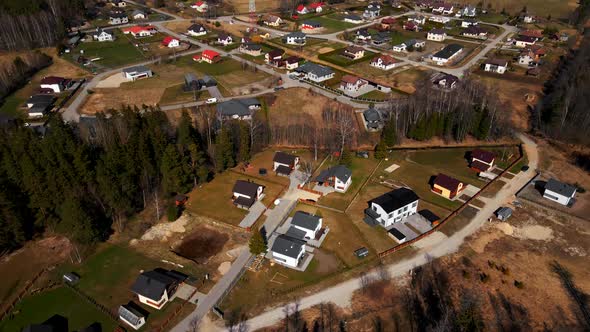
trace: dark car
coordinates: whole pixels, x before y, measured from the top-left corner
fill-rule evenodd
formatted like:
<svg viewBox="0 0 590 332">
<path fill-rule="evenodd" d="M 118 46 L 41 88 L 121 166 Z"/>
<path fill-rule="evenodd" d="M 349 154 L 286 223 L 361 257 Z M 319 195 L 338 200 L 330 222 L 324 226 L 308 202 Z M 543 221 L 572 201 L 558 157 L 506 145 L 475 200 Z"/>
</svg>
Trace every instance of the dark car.
<svg viewBox="0 0 590 332">
<path fill-rule="evenodd" d="M 525 172 L 529 170 L 530 167 L 527 165 L 525 165 L 521 167 L 521 171 Z"/>
<path fill-rule="evenodd" d="M 354 251 L 354 253 L 357 257 L 358 258 L 363 258 L 369 255 L 369 251 L 365 246 Z"/>
<path fill-rule="evenodd" d="M 277 91 L 284 90 L 284 87 L 276 87 L 275 86 L 274 91 Z"/>
</svg>

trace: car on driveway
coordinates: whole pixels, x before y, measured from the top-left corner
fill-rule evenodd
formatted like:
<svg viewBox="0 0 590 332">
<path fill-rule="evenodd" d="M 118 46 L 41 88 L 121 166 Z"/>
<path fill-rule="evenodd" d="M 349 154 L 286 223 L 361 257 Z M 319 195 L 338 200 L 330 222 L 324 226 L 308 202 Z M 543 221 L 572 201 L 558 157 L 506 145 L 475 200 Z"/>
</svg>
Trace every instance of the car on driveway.
<svg viewBox="0 0 590 332">
<path fill-rule="evenodd" d="M 209 98 L 206 100 L 206 104 L 212 104 L 217 102 L 217 98 Z"/>
</svg>

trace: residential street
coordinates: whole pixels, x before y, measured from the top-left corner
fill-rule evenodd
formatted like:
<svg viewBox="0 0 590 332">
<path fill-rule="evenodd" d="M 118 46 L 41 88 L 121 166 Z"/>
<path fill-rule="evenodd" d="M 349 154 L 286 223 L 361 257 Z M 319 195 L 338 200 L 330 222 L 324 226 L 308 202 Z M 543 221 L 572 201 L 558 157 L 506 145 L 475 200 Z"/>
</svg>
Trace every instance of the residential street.
<svg viewBox="0 0 590 332">
<path fill-rule="evenodd" d="M 538 165 L 538 154 L 537 145 L 527 136 L 520 134 L 519 138 L 523 141 L 529 162 L 530 171 L 519 173 L 499 191 L 495 198 L 489 201 L 485 206 L 466 227 L 449 237 L 434 237 L 434 234 L 419 242 L 431 242 L 432 238 L 442 238 L 442 241 L 436 241 L 423 247 L 414 257 L 395 264 L 390 265 L 386 268 L 392 277 L 400 276 L 407 273 L 416 267 L 427 263 L 432 258 L 441 257 L 456 252 L 467 237 L 475 233 L 500 206 L 515 199 L 515 194 L 533 178 Z M 360 278 L 354 278 L 299 300 L 299 308 L 302 310 L 324 302 L 333 302 L 340 306 L 349 306 L 352 294 L 361 287 Z M 250 331 L 273 325 L 280 321 L 284 316 L 283 305 L 269 310 L 262 314 L 251 319 L 246 323 Z M 372 275 L 377 277 L 377 272 L 373 270 Z"/>
</svg>

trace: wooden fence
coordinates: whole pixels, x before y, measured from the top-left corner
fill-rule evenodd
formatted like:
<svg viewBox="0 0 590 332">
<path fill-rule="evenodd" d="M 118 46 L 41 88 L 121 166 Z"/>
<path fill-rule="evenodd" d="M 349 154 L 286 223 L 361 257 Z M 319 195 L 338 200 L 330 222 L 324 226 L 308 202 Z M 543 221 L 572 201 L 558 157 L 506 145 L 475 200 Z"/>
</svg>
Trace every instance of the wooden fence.
<svg viewBox="0 0 590 332">
<path fill-rule="evenodd" d="M 154 329 L 154 331 L 156 331 L 160 332 L 165 330 L 166 328 L 170 323 L 182 310 L 187 303 L 190 303 L 190 299 L 198 292 L 197 288 L 195 287 L 192 293 L 189 295 L 187 300 L 186 300 L 172 312 L 160 326 Z"/>
<path fill-rule="evenodd" d="M 12 311 L 16 306 L 29 291 L 36 281 L 49 269 L 44 268 L 38 272 L 31 280 L 29 280 L 17 295 L 11 302 L 7 304 L 0 315 L 0 321 L 7 317 Z"/>
<path fill-rule="evenodd" d="M 476 199 L 478 198 L 481 193 L 504 175 L 513 167 L 519 162 L 523 159 L 523 154 L 522 145 L 519 145 L 520 156 L 515 160 L 507 167 L 493 180 L 489 182 L 480 189 L 476 194 L 466 201 L 459 207 L 437 225 L 430 230 L 409 241 L 408 241 L 384 251 L 378 254 L 380 258 L 381 258 L 405 248 L 435 232 L 441 227 L 455 217 L 460 213 L 470 204 Z"/>
</svg>

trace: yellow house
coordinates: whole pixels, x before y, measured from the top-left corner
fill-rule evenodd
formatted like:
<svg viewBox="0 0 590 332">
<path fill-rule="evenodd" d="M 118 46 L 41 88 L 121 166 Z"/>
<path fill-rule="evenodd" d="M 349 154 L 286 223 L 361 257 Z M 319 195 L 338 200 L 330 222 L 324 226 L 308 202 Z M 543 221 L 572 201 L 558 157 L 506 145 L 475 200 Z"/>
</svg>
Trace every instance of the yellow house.
<svg viewBox="0 0 590 332">
<path fill-rule="evenodd" d="M 432 191 L 440 195 L 449 199 L 453 199 L 457 195 L 464 189 L 464 184 L 460 181 L 456 179 L 441 173 L 439 173 L 435 180 L 433 184 Z"/>
</svg>

